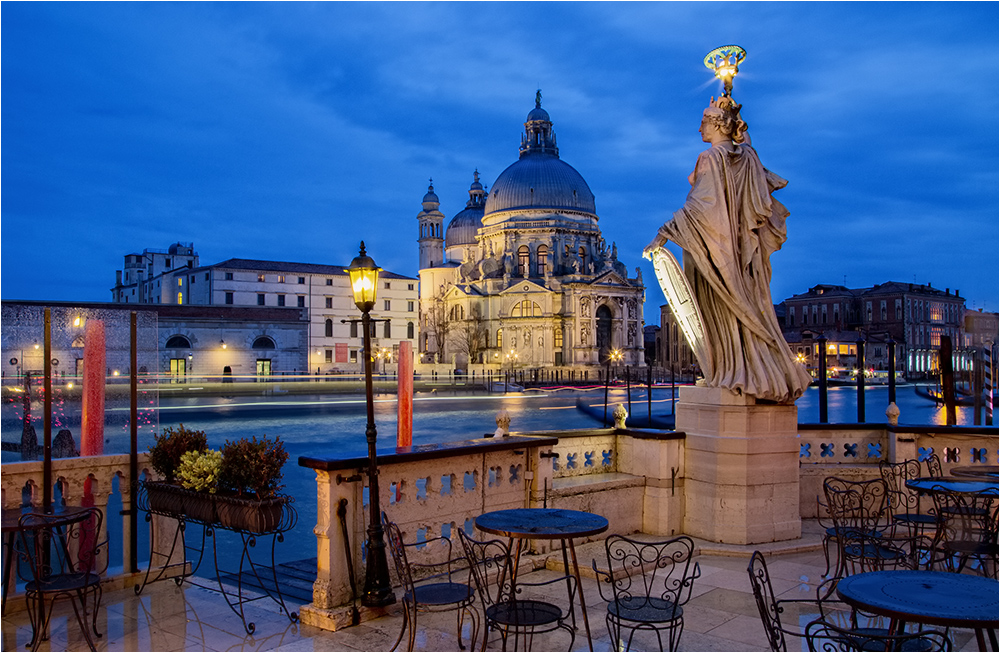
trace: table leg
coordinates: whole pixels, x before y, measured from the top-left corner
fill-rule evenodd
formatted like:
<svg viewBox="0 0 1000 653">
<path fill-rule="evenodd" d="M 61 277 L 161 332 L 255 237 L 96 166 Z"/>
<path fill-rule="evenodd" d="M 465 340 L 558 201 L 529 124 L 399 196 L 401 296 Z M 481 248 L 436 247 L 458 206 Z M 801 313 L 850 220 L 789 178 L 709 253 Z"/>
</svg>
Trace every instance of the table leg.
<svg viewBox="0 0 1000 653">
<path fill-rule="evenodd" d="M 995 629 L 976 629 L 975 632 L 979 651 L 998 651 L 998 646 L 997 633 Z M 988 636 L 990 644 L 989 648 L 987 647 L 984 634 L 984 630 Z"/>
<path fill-rule="evenodd" d="M 580 600 L 580 606 L 583 618 L 584 625 L 587 635 L 589 649 L 593 652 L 593 646 L 585 601 L 578 564 L 578 560 L 571 537 L 568 542 L 573 564 L 573 572 L 576 578 L 577 584 L 577 589 Z"/>
<path fill-rule="evenodd" d="M 8 593 L 10 581 L 12 564 L 12 560 L 15 554 L 15 545 L 16 531 L 12 531 L 8 533 L 6 540 L 7 554 L 4 563 L 2 582 L 2 606 L 0 606 L 0 614 L 5 614 L 5 609 Z"/>
<path fill-rule="evenodd" d="M 576 627 L 573 587 L 570 578 L 570 567 L 567 555 L 566 540 L 561 540 L 561 547 L 564 564 L 564 568 L 566 575 L 566 581 L 569 600 L 569 609 L 572 625 L 575 631 Z"/>
</svg>

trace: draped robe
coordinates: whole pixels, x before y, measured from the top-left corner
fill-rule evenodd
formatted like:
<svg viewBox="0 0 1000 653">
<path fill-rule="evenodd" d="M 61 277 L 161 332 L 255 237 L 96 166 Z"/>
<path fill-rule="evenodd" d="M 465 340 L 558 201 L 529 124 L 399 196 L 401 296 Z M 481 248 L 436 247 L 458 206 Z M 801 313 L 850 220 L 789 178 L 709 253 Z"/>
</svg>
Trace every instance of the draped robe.
<svg viewBox="0 0 1000 653">
<path fill-rule="evenodd" d="M 708 361 L 700 361 L 707 386 L 726 388 L 765 400 L 789 404 L 800 396 L 811 380 L 803 366 L 795 360 L 782 334 L 773 308 L 769 286 L 771 275 L 769 256 L 786 241 L 785 219 L 789 213 L 770 193 L 787 185 L 787 181 L 764 168 L 750 145 L 715 144 L 699 155 L 690 192 L 685 203 L 659 231 L 664 236 L 684 249 L 684 270 L 702 315 L 710 355 Z"/>
</svg>

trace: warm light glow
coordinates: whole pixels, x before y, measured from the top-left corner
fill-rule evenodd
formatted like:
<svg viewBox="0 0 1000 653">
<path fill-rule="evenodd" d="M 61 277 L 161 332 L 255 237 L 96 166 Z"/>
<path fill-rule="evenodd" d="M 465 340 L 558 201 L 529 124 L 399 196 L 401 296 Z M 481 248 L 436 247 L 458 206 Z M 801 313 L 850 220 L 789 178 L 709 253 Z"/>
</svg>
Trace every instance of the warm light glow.
<svg viewBox="0 0 1000 653">
<path fill-rule="evenodd" d="M 624 356 L 623 352 L 619 349 L 615 349 L 610 352 L 609 356 L 609 360 L 615 362 L 619 362 L 623 360 Z"/>
<path fill-rule="evenodd" d="M 373 308 L 376 300 L 378 279 L 381 270 L 370 257 L 366 255 L 363 241 L 362 241 L 359 255 L 352 260 L 351 264 L 345 271 L 349 274 L 353 296 L 355 303 L 362 312 L 368 312 Z"/>
<path fill-rule="evenodd" d="M 36 351 L 37 350 L 39 349 L 39 345 L 36 341 L 33 345 L 33 347 Z"/>
<path fill-rule="evenodd" d="M 72 389 L 74 386 L 75 385 L 71 382 L 67 383 L 67 389 Z"/>
<path fill-rule="evenodd" d="M 221 348 L 223 349 L 227 349 L 227 345 L 224 340 L 221 340 L 220 343 Z"/>
<path fill-rule="evenodd" d="M 726 45 L 713 50 L 706 55 L 703 61 L 704 65 L 714 72 L 716 77 L 723 81 L 726 95 L 731 92 L 733 78 L 739 73 L 739 64 L 746 59 L 746 51 L 738 45 Z"/>
<path fill-rule="evenodd" d="M 114 370 L 112 375 L 116 377 L 120 375 L 119 371 L 118 370 Z"/>
<path fill-rule="evenodd" d="M 73 327 L 77 327 L 81 326 L 82 322 L 82 318 L 78 316 L 74 318 L 73 323 Z"/>
</svg>

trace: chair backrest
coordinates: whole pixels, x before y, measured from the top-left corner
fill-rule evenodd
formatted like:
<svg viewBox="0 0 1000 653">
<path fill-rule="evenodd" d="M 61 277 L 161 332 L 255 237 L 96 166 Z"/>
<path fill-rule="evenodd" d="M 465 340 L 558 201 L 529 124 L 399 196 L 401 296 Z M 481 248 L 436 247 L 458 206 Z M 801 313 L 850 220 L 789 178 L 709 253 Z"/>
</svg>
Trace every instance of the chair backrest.
<svg viewBox="0 0 1000 653">
<path fill-rule="evenodd" d="M 103 512 L 97 508 L 88 508 L 74 512 L 72 516 L 61 513 L 54 514 L 28 513 L 20 517 L 18 527 L 19 537 L 18 556 L 25 564 L 17 566 L 19 575 L 25 580 L 41 580 L 64 574 L 79 573 L 104 573 L 107 568 L 107 540 L 99 541 L 103 524 Z"/>
<path fill-rule="evenodd" d="M 910 632 L 900 635 L 889 635 L 887 630 L 865 628 L 854 630 L 835 625 L 821 619 L 809 623 L 805 630 L 805 637 L 810 651 L 899 651 L 908 650 L 931 651 L 951 651 L 952 645 L 945 633 L 932 630 L 925 630 L 918 632 Z"/>
<path fill-rule="evenodd" d="M 461 529 L 457 529 L 460 541 L 481 601 L 484 606 L 507 603 L 514 599 L 511 583 L 511 577 L 513 569 L 509 542 L 498 539 L 482 541 L 471 538 Z"/>
<path fill-rule="evenodd" d="M 846 530 L 857 530 L 863 533 L 876 533 L 887 523 L 888 501 L 888 486 L 882 478 L 860 481 L 853 481 L 836 477 L 829 477 L 824 480 L 824 490 L 827 500 L 827 508 L 836 528 L 842 532 Z"/>
<path fill-rule="evenodd" d="M 619 535 L 610 535 L 605 540 L 607 559 L 615 601 L 628 601 L 630 609 L 639 609 L 642 600 L 657 599 L 668 601 L 679 606 L 685 604 L 690 598 L 694 580 L 700 576 L 700 565 L 692 560 L 694 551 L 694 542 L 689 536 L 679 536 L 659 541 L 643 541 Z"/>
<path fill-rule="evenodd" d="M 879 466 L 881 477 L 885 482 L 889 493 L 888 497 L 890 510 L 894 513 L 905 513 L 915 511 L 919 508 L 919 499 L 918 495 L 906 488 L 905 481 L 920 477 L 920 464 L 918 460 L 913 459 L 895 463 L 885 460 L 880 461 Z"/>
<path fill-rule="evenodd" d="M 925 463 L 928 472 L 928 476 L 935 477 L 942 477 L 943 475 L 942 465 L 940 459 L 936 453 L 932 453 L 925 459 Z"/>
<path fill-rule="evenodd" d="M 935 548 L 943 542 L 965 542 L 996 546 L 998 540 L 997 531 L 997 506 L 998 492 L 994 489 L 978 493 L 965 493 L 949 491 L 943 487 L 935 487 L 933 493 L 934 509 L 939 524 L 935 544 Z"/>
<path fill-rule="evenodd" d="M 764 557 L 760 551 L 754 551 L 751 558 L 747 569 L 756 603 L 768 638 L 771 651 L 787 651 L 787 646 L 780 618 L 780 614 Z"/>
<path fill-rule="evenodd" d="M 387 537 L 390 551 L 398 579 L 404 588 L 404 592 L 415 597 L 414 584 L 401 532 L 397 525 L 389 520 L 383 511 L 382 518 L 384 527 Z"/>
</svg>

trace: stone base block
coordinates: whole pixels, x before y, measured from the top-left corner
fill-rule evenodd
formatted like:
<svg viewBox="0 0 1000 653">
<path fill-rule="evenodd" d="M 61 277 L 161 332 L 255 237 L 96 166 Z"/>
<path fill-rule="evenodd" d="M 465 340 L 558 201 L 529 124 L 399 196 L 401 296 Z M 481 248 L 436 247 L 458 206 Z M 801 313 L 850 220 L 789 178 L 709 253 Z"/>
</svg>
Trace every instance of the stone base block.
<svg viewBox="0 0 1000 653">
<path fill-rule="evenodd" d="M 797 410 L 794 405 L 757 404 L 753 398 L 717 388 L 686 387 L 681 389 L 677 410 L 677 429 L 685 432 L 685 495 L 684 530 L 687 534 L 711 541 L 743 545 L 794 539 L 801 535 L 797 422 Z"/>
<path fill-rule="evenodd" d="M 326 630 L 335 631 L 355 625 L 353 618 L 353 611 L 350 605 L 339 606 L 334 608 L 321 608 L 312 603 L 302 606 L 299 612 L 300 623 Z M 369 621 L 389 614 L 391 608 L 370 608 L 358 605 L 358 623 Z"/>
</svg>

